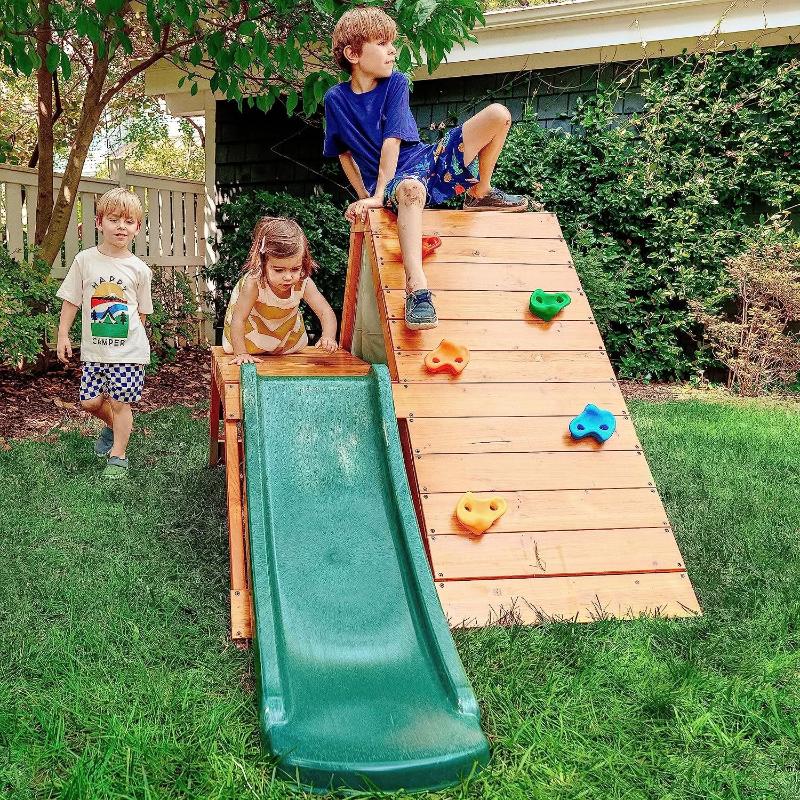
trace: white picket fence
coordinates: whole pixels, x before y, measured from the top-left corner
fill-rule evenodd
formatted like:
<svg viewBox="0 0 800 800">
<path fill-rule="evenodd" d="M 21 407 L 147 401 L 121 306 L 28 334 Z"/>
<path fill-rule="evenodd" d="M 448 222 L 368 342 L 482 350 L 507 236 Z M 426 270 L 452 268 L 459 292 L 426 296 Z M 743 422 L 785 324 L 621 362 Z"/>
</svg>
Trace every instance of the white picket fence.
<svg viewBox="0 0 800 800">
<path fill-rule="evenodd" d="M 204 210 L 205 204 L 205 183 L 181 179 L 170 179 L 126 170 L 124 159 L 111 161 L 111 179 L 82 177 L 61 252 L 54 262 L 52 273 L 57 279 L 63 277 L 78 252 L 99 243 L 95 222 L 96 202 L 103 193 L 116 186 L 123 186 L 137 193 L 144 210 L 143 224 L 132 245 L 133 251 L 151 267 L 163 269 L 165 279 L 182 273 L 192 288 L 201 310 L 201 319 L 198 325 L 198 338 L 207 340 L 211 330 L 207 305 L 208 287 L 201 273 L 205 260 Z M 37 171 L 31 168 L 0 165 L 0 242 L 17 261 L 32 258 L 35 235 L 37 197 Z M 59 190 L 62 174 L 54 173 L 54 191 Z"/>
</svg>

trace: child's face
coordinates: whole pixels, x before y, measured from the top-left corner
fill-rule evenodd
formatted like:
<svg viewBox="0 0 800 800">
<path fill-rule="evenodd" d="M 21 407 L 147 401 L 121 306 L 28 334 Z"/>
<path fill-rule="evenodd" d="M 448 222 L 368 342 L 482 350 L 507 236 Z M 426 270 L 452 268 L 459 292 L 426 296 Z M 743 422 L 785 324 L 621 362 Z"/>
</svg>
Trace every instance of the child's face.
<svg viewBox="0 0 800 800">
<path fill-rule="evenodd" d="M 268 257 L 267 264 L 267 280 L 271 287 L 284 292 L 300 281 L 302 273 L 302 260 L 303 254 L 301 250 L 299 254 L 281 258 L 273 257 Z"/>
<path fill-rule="evenodd" d="M 104 242 L 122 248 L 128 246 L 140 229 L 140 222 L 133 218 L 125 215 L 122 211 L 112 211 L 96 220 L 97 228 L 102 234 Z"/>
<path fill-rule="evenodd" d="M 354 56 L 356 63 L 363 74 L 374 78 L 386 78 L 392 73 L 397 52 L 392 41 L 370 41 L 363 44 L 360 56 Z"/>
</svg>

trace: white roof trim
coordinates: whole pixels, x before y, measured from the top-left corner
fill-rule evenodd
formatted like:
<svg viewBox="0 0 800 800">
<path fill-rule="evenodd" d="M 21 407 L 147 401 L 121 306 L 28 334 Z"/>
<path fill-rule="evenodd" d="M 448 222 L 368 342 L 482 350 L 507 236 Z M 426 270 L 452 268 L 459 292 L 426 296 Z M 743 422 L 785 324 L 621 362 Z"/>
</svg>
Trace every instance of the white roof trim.
<svg viewBox="0 0 800 800">
<path fill-rule="evenodd" d="M 560 3 L 486 13 L 486 26 L 475 30 L 478 41 L 453 50 L 445 63 L 430 76 L 423 68 L 414 76 L 419 80 L 508 71 L 630 60 L 679 54 L 684 48 L 749 46 L 756 42 L 771 45 L 800 41 L 800 0 L 566 0 Z"/>
</svg>

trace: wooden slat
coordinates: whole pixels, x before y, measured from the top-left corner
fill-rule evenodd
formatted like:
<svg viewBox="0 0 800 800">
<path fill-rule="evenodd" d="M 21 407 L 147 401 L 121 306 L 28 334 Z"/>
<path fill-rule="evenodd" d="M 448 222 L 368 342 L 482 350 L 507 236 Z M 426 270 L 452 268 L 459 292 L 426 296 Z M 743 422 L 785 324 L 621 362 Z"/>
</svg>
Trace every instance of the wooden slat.
<svg viewBox="0 0 800 800">
<path fill-rule="evenodd" d="M 577 441 L 571 437 L 568 430 L 569 416 L 519 418 L 497 417 L 444 418 L 412 418 L 409 422 L 416 454 L 437 453 L 539 452 L 559 451 L 634 450 L 640 447 L 632 422 L 626 416 L 618 415 L 617 428 L 613 436 L 604 444 L 597 443 L 591 436 Z"/>
<path fill-rule="evenodd" d="M 26 191 L 26 197 L 25 201 L 27 218 L 27 256 L 28 260 L 32 260 L 36 237 L 36 219 L 38 204 L 38 194 L 37 189 L 28 187 Z M 92 218 L 91 224 L 94 228 L 94 221 Z"/>
<path fill-rule="evenodd" d="M 95 246 L 95 241 L 94 232 L 96 228 L 95 223 L 96 210 L 95 195 L 90 192 L 83 192 L 81 196 L 82 220 L 82 225 L 81 248 L 85 249 Z"/>
<path fill-rule="evenodd" d="M 144 189 L 136 186 L 134 190 L 140 201 L 143 211 L 144 216 L 141 227 L 135 238 L 134 242 L 135 252 L 138 257 L 143 259 L 147 257 L 147 220 L 151 213 L 147 208 Z M 152 225 L 152 218 L 150 218 L 151 223 Z"/>
<path fill-rule="evenodd" d="M 341 317 L 340 338 L 340 346 L 349 351 L 352 347 L 358 291 L 361 277 L 361 269 L 363 257 L 364 230 L 357 230 L 357 225 L 352 225 L 350 233 L 348 262 Z"/>
<path fill-rule="evenodd" d="M 187 250 L 185 242 L 184 221 L 183 201 L 186 196 L 179 192 L 172 192 L 172 203 L 174 234 L 174 239 L 173 243 L 174 255 L 182 257 L 187 254 Z"/>
<path fill-rule="evenodd" d="M 435 454 L 416 456 L 415 466 L 421 493 L 453 492 L 462 493 L 467 491 L 500 493 L 541 490 L 562 490 L 653 487 L 653 479 L 643 454 L 636 451 L 600 451 L 596 452 L 554 452 L 531 454 L 506 453 L 470 454 Z"/>
<path fill-rule="evenodd" d="M 240 391 L 240 385 L 238 381 L 235 383 L 225 383 L 221 389 L 221 393 L 224 404 L 224 420 L 229 421 L 241 420 L 242 416 Z"/>
<path fill-rule="evenodd" d="M 562 350 L 604 350 L 602 339 L 595 323 L 575 321 L 567 322 L 554 321 L 548 325 L 531 321 L 443 320 L 435 329 L 414 331 L 406 328 L 404 321 L 390 320 L 389 325 L 395 350 L 421 350 L 427 352 L 435 348 L 446 337 L 474 351 Z"/>
<path fill-rule="evenodd" d="M 187 256 L 194 256 L 198 255 L 196 222 L 197 218 L 196 213 L 196 203 L 197 195 L 193 192 L 184 194 L 185 208 L 185 251 Z"/>
<path fill-rule="evenodd" d="M 656 573 L 490 581 L 464 581 L 436 582 L 444 611 L 452 626 L 472 626 L 502 623 L 536 624 L 549 619 L 561 619 L 589 622 L 608 617 L 629 618 L 645 615 L 679 617 L 696 615 L 700 609 L 686 573 Z"/>
<path fill-rule="evenodd" d="M 423 235 L 488 237 L 512 237 L 524 239 L 541 238 L 564 238 L 556 215 L 551 213 L 512 213 L 494 212 L 466 213 L 442 210 L 424 210 L 423 215 Z M 386 236 L 397 236 L 396 217 L 392 212 L 384 209 L 374 209 L 369 212 L 370 229 L 377 235 Z"/>
<path fill-rule="evenodd" d="M 548 291 L 560 291 L 579 286 L 578 276 L 573 266 L 568 264 L 554 265 L 539 265 L 495 263 L 488 269 L 482 264 L 442 262 L 431 263 L 426 259 L 423 264 L 430 290 L 515 291 L 532 292 L 536 287 Z M 405 275 L 402 263 L 392 262 L 381 266 L 381 284 L 383 288 L 405 290 Z"/>
<path fill-rule="evenodd" d="M 563 576 L 581 574 L 601 574 L 626 572 L 681 571 L 686 568 L 670 529 L 664 527 L 608 530 L 550 531 L 507 533 L 498 533 L 489 538 L 466 535 L 441 535 L 430 538 L 430 549 L 435 569 L 435 577 L 445 579 Z"/>
<path fill-rule="evenodd" d="M 458 417 L 505 416 L 509 417 L 562 416 L 574 417 L 582 412 L 589 402 L 618 415 L 626 413 L 626 407 L 619 388 L 611 383 L 556 384 L 552 383 L 512 383 L 470 384 L 461 382 L 453 385 L 437 384 L 394 384 L 393 392 L 397 417 Z"/>
<path fill-rule="evenodd" d="M 396 354 L 399 379 L 412 382 L 437 383 L 454 383 L 462 381 L 471 383 L 500 382 L 586 382 L 611 381 L 615 377 L 606 354 L 598 350 L 583 351 L 471 351 L 469 364 L 460 375 L 454 376 L 447 373 L 429 373 L 423 364 L 427 351 L 403 351 Z"/>
<path fill-rule="evenodd" d="M 479 263 L 487 266 L 493 263 L 507 263 L 536 265 L 543 264 L 571 264 L 572 260 L 568 249 L 563 241 L 552 239 L 534 239 L 526 240 L 514 238 L 462 237 L 451 237 L 442 240 L 442 245 L 430 256 L 425 261 L 426 265 L 441 262 Z M 379 266 L 391 262 L 402 262 L 399 239 L 395 238 L 373 236 Z"/>
<path fill-rule="evenodd" d="M 159 199 L 158 232 L 157 240 L 151 231 L 151 242 L 157 241 L 159 246 L 159 255 L 164 256 L 172 256 L 173 252 L 172 247 L 172 225 L 171 192 L 168 190 L 158 190 Z"/>
<path fill-rule="evenodd" d="M 21 261 L 24 255 L 23 250 L 22 200 L 20 184 L 7 183 L 5 187 L 6 191 L 6 224 L 7 247 L 11 257 Z"/>
<path fill-rule="evenodd" d="M 508 511 L 483 535 L 487 537 L 499 533 L 528 531 L 668 527 L 669 523 L 655 487 L 644 487 L 631 489 L 599 489 L 563 491 L 559 490 L 543 491 L 504 492 L 503 496 L 508 504 Z M 463 529 L 455 517 L 455 509 L 462 495 L 458 492 L 422 494 L 426 516 L 428 535 L 462 534 Z"/>
<path fill-rule="evenodd" d="M 553 322 L 548 323 L 532 315 L 529 306 L 530 292 L 522 292 L 486 291 L 482 292 L 468 291 L 439 291 L 434 293 L 434 302 L 439 320 L 510 320 L 530 322 L 548 326 Z M 586 296 L 576 287 L 566 292 L 571 298 L 570 304 L 560 312 L 557 319 L 562 322 L 579 320 L 584 321 L 594 319 Z M 404 319 L 405 305 L 405 290 L 384 290 L 388 316 L 393 319 Z"/>
<path fill-rule="evenodd" d="M 65 265 L 68 270 L 80 249 L 78 232 L 77 207 L 77 201 L 73 205 L 64 240 L 65 254 Z"/>
</svg>

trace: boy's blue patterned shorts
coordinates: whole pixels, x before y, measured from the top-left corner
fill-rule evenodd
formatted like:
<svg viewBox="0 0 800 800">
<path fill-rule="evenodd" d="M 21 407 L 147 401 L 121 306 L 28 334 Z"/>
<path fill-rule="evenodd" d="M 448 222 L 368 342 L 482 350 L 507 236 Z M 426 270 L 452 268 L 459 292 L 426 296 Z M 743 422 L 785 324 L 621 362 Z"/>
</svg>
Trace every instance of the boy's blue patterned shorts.
<svg viewBox="0 0 800 800">
<path fill-rule="evenodd" d="M 463 194 L 468 188 L 478 182 L 479 176 L 477 156 L 469 166 L 464 164 L 464 148 L 462 127 L 458 126 L 447 131 L 443 139 L 437 143 L 429 145 L 420 161 L 397 174 L 386 186 L 383 200 L 384 206 L 397 213 L 396 188 L 402 180 L 412 178 L 421 182 L 427 189 L 426 205 L 439 205 L 457 195 Z"/>
<path fill-rule="evenodd" d="M 112 363 L 84 362 L 82 369 L 80 385 L 80 400 L 91 400 L 104 393 L 111 398 L 120 402 L 131 403 L 139 401 L 143 390 L 145 370 L 144 365 L 128 363 Z"/>
</svg>

